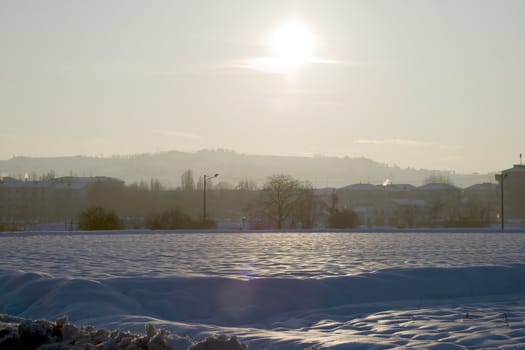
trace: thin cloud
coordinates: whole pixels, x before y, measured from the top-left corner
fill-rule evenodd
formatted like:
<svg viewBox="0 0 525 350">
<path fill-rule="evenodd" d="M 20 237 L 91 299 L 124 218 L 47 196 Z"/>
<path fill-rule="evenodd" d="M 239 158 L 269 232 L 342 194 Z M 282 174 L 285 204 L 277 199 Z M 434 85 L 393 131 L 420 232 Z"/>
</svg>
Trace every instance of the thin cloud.
<svg viewBox="0 0 525 350">
<path fill-rule="evenodd" d="M 148 129 L 150 130 L 146 130 L 146 132 L 163 136 L 174 137 L 183 138 L 193 140 L 201 139 L 201 136 L 196 134 L 185 132 L 171 130 L 153 129 Z"/>
<path fill-rule="evenodd" d="M 358 139 L 353 142 L 358 144 L 381 145 L 390 145 L 411 146 L 428 146 L 433 144 L 425 141 L 406 139 Z"/>
<path fill-rule="evenodd" d="M 301 59 L 287 60 L 280 57 L 255 57 L 255 58 L 243 60 L 230 66 L 233 68 L 238 68 L 254 70 L 256 71 L 270 73 L 287 73 L 307 65 L 326 65 L 343 64 L 344 62 L 335 60 L 317 57 L 306 57 Z"/>
<path fill-rule="evenodd" d="M 202 63 L 189 63 L 177 65 L 173 64 L 164 64 L 160 63 L 154 64 L 116 63 L 98 63 L 96 64 L 77 64 L 55 65 L 50 67 L 54 69 L 60 69 L 60 72 L 67 75 L 90 75 L 99 74 L 106 75 L 129 76 L 160 77 L 182 76 L 193 75 L 208 74 L 217 70 L 221 65 L 213 65 Z"/>
</svg>

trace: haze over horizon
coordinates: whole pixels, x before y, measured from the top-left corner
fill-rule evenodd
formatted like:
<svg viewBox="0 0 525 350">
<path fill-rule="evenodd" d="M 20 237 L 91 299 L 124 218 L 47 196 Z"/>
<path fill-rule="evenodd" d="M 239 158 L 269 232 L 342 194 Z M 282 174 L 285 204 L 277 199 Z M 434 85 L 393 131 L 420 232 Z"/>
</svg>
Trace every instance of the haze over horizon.
<svg viewBox="0 0 525 350">
<path fill-rule="evenodd" d="M 382 162 L 367 157 L 359 156 L 352 157 L 341 155 L 332 156 L 321 154 L 270 154 L 255 154 L 239 152 L 234 150 L 218 148 L 216 149 L 201 149 L 192 151 L 170 150 L 150 152 L 141 152 L 129 154 L 74 154 L 33 156 L 20 154 L 14 154 L 10 157 L 6 159 L 0 159 L 0 162 L 4 161 L 8 161 L 21 158 L 36 159 L 62 159 L 82 157 L 82 158 L 105 159 L 134 158 L 132 157 L 153 156 L 172 153 L 198 154 L 202 152 L 219 152 L 232 153 L 241 156 L 265 157 L 302 158 L 349 159 L 362 159 L 370 161 L 379 165 L 403 169 L 423 170 L 454 173 L 468 175 L 473 175 L 475 174 L 492 176 L 502 169 L 493 169 L 484 173 L 477 172 L 465 173 L 459 172 L 454 169 L 441 169 L 423 168 L 409 165 L 403 168 L 397 164 Z M 512 163 L 517 164 L 518 162 Z"/>
<path fill-rule="evenodd" d="M 364 157 L 393 166 L 486 173 L 511 167 L 523 152 L 525 57 L 525 2 L 516 0 L 494 1 L 342 1 L 281 1 L 249 2 L 238 0 L 212 2 L 155 0 L 146 4 L 139 1 L 7 1 L 0 2 L 0 43 L 4 51 L 0 58 L 0 160 L 18 156 L 105 156 L 174 150 L 189 151 L 224 148 L 247 154 L 348 156 Z"/>
</svg>

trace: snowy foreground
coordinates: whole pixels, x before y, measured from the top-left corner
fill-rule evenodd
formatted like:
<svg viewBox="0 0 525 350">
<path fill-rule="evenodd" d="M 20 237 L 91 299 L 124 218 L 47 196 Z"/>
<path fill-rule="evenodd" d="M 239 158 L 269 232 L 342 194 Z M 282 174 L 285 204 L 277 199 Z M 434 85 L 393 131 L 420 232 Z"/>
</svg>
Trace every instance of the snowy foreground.
<svg viewBox="0 0 525 350">
<path fill-rule="evenodd" d="M 294 237 L 308 259 L 301 263 L 294 258 L 300 255 L 281 234 L 253 237 L 265 251 L 253 250 L 251 256 L 235 245 L 235 241 L 247 239 L 244 235 L 223 235 L 237 255 L 223 250 L 224 260 L 213 274 L 202 271 L 195 275 L 180 272 L 176 267 L 180 251 L 187 251 L 191 236 L 163 234 L 150 237 L 164 247 L 170 242 L 173 253 L 172 265 L 154 265 L 155 259 L 145 260 L 141 246 L 133 245 L 145 235 L 123 235 L 113 245 L 114 255 L 92 251 L 94 261 L 80 275 L 74 273 L 78 257 L 86 258 L 97 245 L 91 241 L 114 242 L 115 236 L 99 235 L 55 235 L 37 234 L 24 238 L 11 235 L 0 237 L 0 313 L 30 319 L 64 320 L 61 316 L 68 315 L 70 329 L 95 331 L 82 326 L 92 325 L 98 329 L 119 330 L 137 334 L 128 341 L 144 342 L 155 337 L 163 339 L 165 348 L 188 349 L 212 340 L 230 344 L 226 349 L 242 348 L 236 339 L 218 338 L 219 334 L 233 335 L 252 349 L 303 349 L 310 348 L 329 349 L 525 349 L 525 260 L 525 234 L 501 235 L 430 234 L 394 237 L 344 234 L 330 235 L 308 233 Z M 332 275 L 313 275 L 311 257 L 319 256 L 325 259 L 335 255 L 324 252 L 331 240 L 361 242 L 361 255 L 364 262 L 353 270 L 348 266 L 353 257 L 340 254 L 326 266 L 334 265 Z M 135 250 L 136 258 L 156 273 L 135 275 L 131 270 L 124 273 L 102 275 L 101 270 L 112 271 L 112 264 L 123 264 L 118 249 L 129 252 Z M 211 234 L 196 236 L 192 245 L 196 263 L 214 254 L 202 242 L 218 238 Z M 285 240 L 288 244 L 290 263 L 281 265 L 286 273 L 276 274 L 281 251 L 268 249 L 268 245 L 282 246 Z M 238 270 L 227 262 L 245 259 L 244 264 L 257 267 L 257 276 L 231 273 Z M 369 254 L 374 248 L 370 242 L 388 241 L 391 248 L 380 256 Z M 68 248 L 63 241 L 56 260 L 48 255 L 57 238 L 70 242 Z M 0 323 L 9 324 L 12 330 L 22 320 L 0 315 Z M 390 253 L 394 267 L 366 271 L 363 266 L 384 266 L 387 262 Z M 309 252 L 301 245 L 305 241 L 326 243 L 313 245 Z M 413 254 L 409 248 L 415 244 L 426 248 Z M 130 336 L 113 331 L 104 333 L 109 337 Z M 6 251 L 18 242 L 16 253 Z M 20 268 L 25 258 L 30 270 Z M 223 266 L 230 266 L 229 272 L 221 273 Z M 455 264 L 444 260 L 448 254 Z M 426 265 L 419 255 L 427 255 Z M 405 255 L 405 266 L 398 258 Z M 502 248 L 508 245 L 509 257 Z M 40 261 L 40 268 L 35 268 L 35 261 Z M 466 260 L 460 263 L 461 254 Z"/>
</svg>

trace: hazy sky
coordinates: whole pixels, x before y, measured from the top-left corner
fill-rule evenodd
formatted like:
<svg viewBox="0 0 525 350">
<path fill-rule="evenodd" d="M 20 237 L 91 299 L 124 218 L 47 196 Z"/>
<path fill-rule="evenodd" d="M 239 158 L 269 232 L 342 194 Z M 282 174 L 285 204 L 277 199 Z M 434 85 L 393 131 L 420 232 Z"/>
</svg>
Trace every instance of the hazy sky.
<svg viewBox="0 0 525 350">
<path fill-rule="evenodd" d="M 525 1 L 436 0 L 392 1 L 270 1 L 148 1 L 0 0 L 0 160 L 16 155 L 37 156 L 74 155 L 106 155 L 224 147 L 244 153 L 262 154 L 364 156 L 390 164 L 467 172 L 484 172 L 505 168 L 519 161 L 519 154 L 525 151 Z"/>
</svg>

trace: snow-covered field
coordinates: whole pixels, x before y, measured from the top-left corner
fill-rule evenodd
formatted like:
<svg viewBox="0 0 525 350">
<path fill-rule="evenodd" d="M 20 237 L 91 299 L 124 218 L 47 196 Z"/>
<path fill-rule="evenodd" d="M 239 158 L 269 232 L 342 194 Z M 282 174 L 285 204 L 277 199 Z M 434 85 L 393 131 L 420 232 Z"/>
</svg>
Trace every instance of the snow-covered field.
<svg viewBox="0 0 525 350">
<path fill-rule="evenodd" d="M 142 332 L 145 322 L 197 340 L 211 334 L 223 333 L 236 335 L 252 349 L 303 349 L 311 345 L 331 349 L 525 349 L 525 234 L 475 233 L 161 233 L 146 232 L 93 233 L 26 232 L 0 235 L 0 312 L 22 317 L 54 319 L 65 314 L 76 324 Z"/>
</svg>

